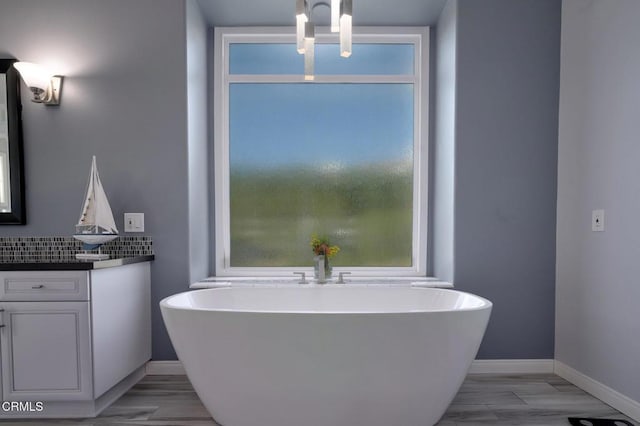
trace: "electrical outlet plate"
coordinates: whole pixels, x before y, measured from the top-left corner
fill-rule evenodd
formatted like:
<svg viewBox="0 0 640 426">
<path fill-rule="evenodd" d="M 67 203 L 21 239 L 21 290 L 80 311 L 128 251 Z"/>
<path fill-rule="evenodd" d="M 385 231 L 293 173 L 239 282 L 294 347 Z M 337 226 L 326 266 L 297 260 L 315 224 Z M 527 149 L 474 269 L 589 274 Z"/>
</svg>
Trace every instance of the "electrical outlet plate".
<svg viewBox="0 0 640 426">
<path fill-rule="evenodd" d="M 144 213 L 124 213 L 124 232 L 144 232 Z"/>
</svg>

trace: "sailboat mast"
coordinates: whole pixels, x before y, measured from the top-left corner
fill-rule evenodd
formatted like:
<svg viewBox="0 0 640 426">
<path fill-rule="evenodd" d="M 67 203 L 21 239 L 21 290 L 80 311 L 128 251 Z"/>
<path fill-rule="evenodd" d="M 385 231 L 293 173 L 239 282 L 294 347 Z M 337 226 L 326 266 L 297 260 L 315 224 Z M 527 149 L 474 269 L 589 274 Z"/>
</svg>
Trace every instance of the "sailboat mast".
<svg viewBox="0 0 640 426">
<path fill-rule="evenodd" d="M 93 156 L 89 178 L 85 193 L 85 197 L 77 226 L 95 225 L 95 206 L 93 209 L 92 207 L 95 200 L 95 181 L 96 159 L 97 157 Z M 95 232 L 95 229 L 90 230 Z"/>
</svg>

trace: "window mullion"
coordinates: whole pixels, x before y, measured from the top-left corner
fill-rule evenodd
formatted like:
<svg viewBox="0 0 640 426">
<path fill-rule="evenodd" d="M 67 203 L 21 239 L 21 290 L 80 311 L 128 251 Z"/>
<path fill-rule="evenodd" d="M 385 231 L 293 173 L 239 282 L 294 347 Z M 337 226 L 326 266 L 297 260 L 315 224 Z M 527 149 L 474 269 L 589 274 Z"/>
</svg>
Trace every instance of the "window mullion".
<svg viewBox="0 0 640 426">
<path fill-rule="evenodd" d="M 352 83 L 364 83 L 368 84 L 383 83 L 415 84 L 417 79 L 412 75 L 319 75 L 315 76 L 315 80 L 311 82 L 304 80 L 304 76 L 300 75 L 278 75 L 266 74 L 256 75 L 236 74 L 227 76 L 227 84 L 240 83 L 298 83 L 311 84 L 334 83 L 343 83 L 347 84 Z"/>
</svg>

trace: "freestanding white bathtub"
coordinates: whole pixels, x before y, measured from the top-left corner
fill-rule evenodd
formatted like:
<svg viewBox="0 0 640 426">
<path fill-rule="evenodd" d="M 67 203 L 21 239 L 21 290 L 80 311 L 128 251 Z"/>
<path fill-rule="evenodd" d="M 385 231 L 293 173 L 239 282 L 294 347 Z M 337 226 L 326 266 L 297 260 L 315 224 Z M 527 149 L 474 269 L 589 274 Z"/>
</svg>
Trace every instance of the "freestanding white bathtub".
<svg viewBox="0 0 640 426">
<path fill-rule="evenodd" d="M 344 285 L 259 288 L 222 288 L 192 291 L 171 296 L 160 302 L 162 314 L 172 342 L 189 378 L 202 401 L 215 420 L 223 426 L 430 426 L 439 420 L 456 394 L 480 345 L 492 308 L 491 302 L 476 295 L 445 289 L 400 287 L 351 287 Z"/>
</svg>

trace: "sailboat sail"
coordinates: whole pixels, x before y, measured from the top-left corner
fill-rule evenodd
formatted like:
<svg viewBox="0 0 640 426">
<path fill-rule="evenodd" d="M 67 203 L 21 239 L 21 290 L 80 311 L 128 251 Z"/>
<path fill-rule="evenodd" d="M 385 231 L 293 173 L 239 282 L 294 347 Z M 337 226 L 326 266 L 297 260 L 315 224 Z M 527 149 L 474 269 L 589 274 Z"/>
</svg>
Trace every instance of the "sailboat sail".
<svg viewBox="0 0 640 426">
<path fill-rule="evenodd" d="M 96 157 L 93 155 L 91 170 L 85 198 L 79 220 L 76 226 L 78 233 L 91 234 L 117 234 L 118 232 L 110 206 L 100 180 L 96 164 Z"/>
<path fill-rule="evenodd" d="M 118 233 L 110 206 L 100 180 L 96 164 L 96 157 L 93 155 L 90 174 L 86 192 L 79 219 L 76 225 L 76 231 L 75 238 L 83 242 L 83 247 L 84 253 L 76 253 L 76 258 L 83 260 L 104 260 L 109 258 L 109 254 L 103 253 L 100 250 L 101 245 L 117 238 Z M 87 250 L 92 250 L 97 248 L 99 253 L 88 253 Z"/>
</svg>

